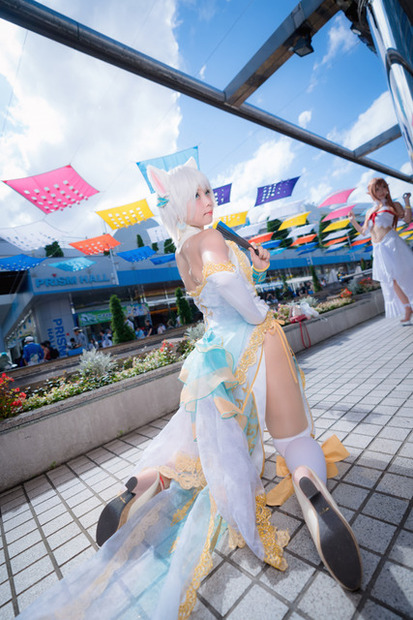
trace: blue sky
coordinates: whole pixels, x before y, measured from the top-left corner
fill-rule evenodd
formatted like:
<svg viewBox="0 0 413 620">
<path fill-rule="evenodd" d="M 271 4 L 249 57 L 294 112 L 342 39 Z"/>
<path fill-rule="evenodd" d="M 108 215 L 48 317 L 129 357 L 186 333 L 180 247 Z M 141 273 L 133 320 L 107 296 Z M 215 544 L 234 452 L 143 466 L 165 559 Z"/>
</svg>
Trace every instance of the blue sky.
<svg viewBox="0 0 413 620">
<path fill-rule="evenodd" d="M 47 216 L 2 183 L 0 187 L 1 228 L 26 226 L 41 221 L 80 239 L 104 233 L 103 221 L 94 211 L 120 205 L 150 196 L 135 162 L 198 145 L 202 170 L 210 177 L 213 186 L 233 182 L 232 202 L 224 211 L 241 211 L 253 208 L 257 187 L 300 175 L 291 200 L 302 200 L 316 205 L 333 192 L 350 187 L 358 187 L 350 199 L 361 203 L 366 200 L 366 184 L 375 173 L 183 96 L 0 20 L 0 120 L 1 138 L 0 161 L 1 179 L 11 179 L 44 172 L 71 163 L 88 182 L 101 191 L 86 204 Z M 47 6 L 222 90 L 296 5 L 297 1 L 247 0 L 87 0 L 47 0 Z M 350 30 L 350 24 L 340 11 L 313 39 L 314 53 L 302 58 L 293 55 L 247 102 L 353 149 L 396 123 L 381 61 Z M 401 138 L 369 156 L 407 173 L 411 172 L 407 149 Z M 412 188 L 394 179 L 388 179 L 394 198 Z M 21 252 L 0 242 L 0 254 Z M 288 215 L 288 200 L 280 204 L 280 216 Z"/>
</svg>

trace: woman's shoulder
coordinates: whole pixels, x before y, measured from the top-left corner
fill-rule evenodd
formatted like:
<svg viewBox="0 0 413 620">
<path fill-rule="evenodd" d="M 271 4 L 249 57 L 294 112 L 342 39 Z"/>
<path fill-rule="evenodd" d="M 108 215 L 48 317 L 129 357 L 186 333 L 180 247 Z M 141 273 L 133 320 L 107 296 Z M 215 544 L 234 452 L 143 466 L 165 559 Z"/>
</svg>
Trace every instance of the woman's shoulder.
<svg viewBox="0 0 413 620">
<path fill-rule="evenodd" d="M 210 262 L 219 262 L 228 261 L 229 253 L 228 247 L 221 233 L 214 228 L 204 229 L 200 236 L 199 243 L 199 248 L 203 263 Z"/>
<path fill-rule="evenodd" d="M 225 241 L 221 233 L 216 229 L 211 227 L 203 230 L 199 236 L 199 240 L 201 244 L 206 245 L 212 245 L 224 247 L 225 245 Z"/>
</svg>

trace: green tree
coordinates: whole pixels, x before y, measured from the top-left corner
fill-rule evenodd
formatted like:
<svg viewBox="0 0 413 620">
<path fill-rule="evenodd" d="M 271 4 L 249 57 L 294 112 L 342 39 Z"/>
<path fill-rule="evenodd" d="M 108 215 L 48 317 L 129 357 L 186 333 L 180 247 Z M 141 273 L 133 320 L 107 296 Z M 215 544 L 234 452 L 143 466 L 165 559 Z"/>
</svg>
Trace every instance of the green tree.
<svg viewBox="0 0 413 620">
<path fill-rule="evenodd" d="M 322 288 L 320 283 L 315 269 L 313 265 L 311 265 L 310 270 L 311 275 L 312 277 L 313 287 L 314 293 L 316 293 L 323 289 Z"/>
<path fill-rule="evenodd" d="M 122 309 L 120 300 L 117 295 L 111 295 L 109 304 L 112 317 L 111 326 L 113 337 L 113 344 L 116 344 L 130 341 L 135 339 L 134 331 L 125 323 L 125 317 Z"/>
<path fill-rule="evenodd" d="M 178 315 L 180 319 L 182 325 L 190 324 L 192 321 L 192 314 L 190 306 L 188 302 L 183 293 L 182 288 L 178 287 L 175 292 L 176 296 L 176 302 L 178 311 Z"/>
<path fill-rule="evenodd" d="M 361 258 L 360 265 L 361 270 L 363 271 L 367 269 L 366 264 L 366 260 L 365 262 L 364 258 Z"/>
<path fill-rule="evenodd" d="M 144 247 L 144 243 L 140 234 L 137 234 L 136 241 L 137 239 L 137 248 Z"/>
<path fill-rule="evenodd" d="M 50 244 L 45 246 L 46 257 L 62 257 L 65 255 L 64 254 L 57 241 L 55 241 Z"/>
<path fill-rule="evenodd" d="M 286 229 L 281 231 L 278 230 L 282 223 L 279 219 L 275 219 L 273 220 L 267 221 L 267 232 L 274 232 L 270 240 L 280 240 L 281 242 L 279 246 L 281 248 L 286 248 L 291 247 L 292 239 L 287 238 L 290 230 Z"/>
<path fill-rule="evenodd" d="M 152 249 L 156 252 L 158 252 L 158 244 L 155 242 L 151 244 Z"/>
<path fill-rule="evenodd" d="M 175 253 L 176 249 L 176 248 L 172 240 L 172 239 L 169 238 L 164 241 L 164 253 L 166 254 Z"/>
</svg>

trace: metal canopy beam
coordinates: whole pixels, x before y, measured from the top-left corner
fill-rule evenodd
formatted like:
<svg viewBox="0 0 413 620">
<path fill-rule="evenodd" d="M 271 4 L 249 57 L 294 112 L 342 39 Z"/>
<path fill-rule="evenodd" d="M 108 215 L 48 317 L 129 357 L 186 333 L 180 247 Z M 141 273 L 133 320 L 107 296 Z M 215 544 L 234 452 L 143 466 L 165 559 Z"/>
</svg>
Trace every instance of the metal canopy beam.
<svg viewBox="0 0 413 620">
<path fill-rule="evenodd" d="M 243 68 L 224 90 L 227 100 L 230 104 L 239 106 L 249 97 L 276 71 L 295 53 L 290 49 L 295 43 L 303 27 L 307 28 L 312 37 L 319 30 L 338 12 L 339 6 L 335 0 L 302 0 Z"/>
<path fill-rule="evenodd" d="M 166 65 L 131 48 L 37 3 L 30 0 L 0 0 L 0 17 L 25 28 L 132 73 L 140 76 L 213 106 L 226 112 L 272 130 L 341 158 L 409 183 L 413 183 L 413 176 L 402 173 L 378 162 L 361 157 L 356 157 L 353 151 L 325 139 L 251 105 L 246 104 L 236 107 L 229 104 L 225 99 L 225 93 Z"/>
<path fill-rule="evenodd" d="M 378 135 L 362 145 L 358 147 L 354 150 L 354 154 L 358 157 L 366 155 L 397 139 L 402 136 L 400 128 L 398 124 L 397 124 L 392 127 Z"/>
</svg>

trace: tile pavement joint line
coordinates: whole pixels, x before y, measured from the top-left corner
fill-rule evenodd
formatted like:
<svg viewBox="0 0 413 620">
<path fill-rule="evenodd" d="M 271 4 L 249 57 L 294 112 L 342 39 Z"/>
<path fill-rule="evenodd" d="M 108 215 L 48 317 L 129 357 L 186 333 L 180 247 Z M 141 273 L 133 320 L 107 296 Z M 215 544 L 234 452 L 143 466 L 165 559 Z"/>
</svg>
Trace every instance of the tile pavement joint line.
<svg viewBox="0 0 413 620">
<path fill-rule="evenodd" d="M 47 538 L 43 531 L 43 529 L 38 518 L 37 514 L 34 509 L 30 499 L 27 493 L 25 488 L 23 488 L 24 495 L 26 496 L 27 502 L 32 514 L 38 530 L 40 534 L 42 540 L 45 545 L 48 554 L 59 579 L 62 579 L 63 576 L 57 563 L 55 559 Z"/>
<path fill-rule="evenodd" d="M 48 479 L 51 485 L 55 492 L 62 502 L 66 507 L 66 511 L 69 512 L 73 522 L 77 524 L 83 534 L 85 534 L 89 541 L 92 545 L 95 550 L 99 549 L 94 539 L 90 535 L 86 528 L 84 528 L 80 521 L 77 517 L 72 511 L 70 507 L 59 491 L 55 485 L 54 481 Z M 73 473 L 83 482 L 84 482 L 74 471 Z M 60 577 L 58 578 L 61 579 L 62 575 L 59 568 Z M 96 496 L 100 498 L 92 489 Z M 43 537 L 43 530 L 41 533 Z"/>
<path fill-rule="evenodd" d="M 89 485 L 87 481 L 80 477 L 78 473 L 71 467 L 69 463 L 65 463 L 70 470 L 78 479 L 81 482 L 101 501 L 102 501 L 101 497 L 98 492 L 95 491 L 92 486 Z M 104 471 L 108 476 L 113 478 L 120 483 L 124 485 L 124 480 L 121 480 L 116 474 L 109 471 L 101 464 L 97 463 L 88 457 L 91 461 L 91 462 L 96 464 L 99 468 L 99 469 Z M 95 545 L 95 541 L 92 541 L 96 550 L 97 546 Z M 103 502 L 104 507 L 107 502 Z M 72 514 L 72 512 L 69 507 L 70 514 Z M 59 493 L 57 489 L 56 488 L 56 492 Z M 114 494 L 114 498 L 115 496 L 117 494 Z M 119 455 L 114 455 L 117 456 Z M 66 502 L 65 503 L 67 506 Z M 54 487 L 54 483 L 53 484 Z"/>
<path fill-rule="evenodd" d="M 51 561 L 53 567 L 57 575 L 59 580 L 62 579 L 63 576 L 59 567 L 56 561 L 50 546 L 41 526 L 37 515 L 34 509 L 30 499 L 27 493 L 25 488 L 23 486 L 23 492 L 26 498 L 27 505 L 28 505 L 31 512 L 34 520 L 36 524 L 37 529 L 45 546 L 48 555 Z M 18 609 L 18 602 L 16 597 L 16 605 Z M 14 599 L 13 602 L 14 605 Z"/>
<path fill-rule="evenodd" d="M 400 611 L 388 605 L 382 601 L 377 600 L 373 597 L 371 597 L 371 593 L 380 574 L 389 556 L 389 554 L 393 546 L 404 526 L 409 516 L 410 510 L 406 509 L 405 513 L 397 526 L 384 554 L 378 553 L 381 557 L 372 576 L 370 577 L 369 582 L 357 606 L 357 612 L 361 612 L 368 600 L 374 600 L 379 604 L 389 610 L 399 615 L 400 615 Z M 402 564 L 396 560 L 390 560 L 401 567 L 411 568 Z M 411 508 L 413 502 L 410 500 L 409 507 Z M 373 550 L 369 549 L 370 553 Z"/>
<path fill-rule="evenodd" d="M 107 445 L 105 444 L 101 445 L 94 449 L 104 448 L 107 452 L 113 455 L 113 456 L 122 460 L 127 464 L 131 464 L 133 466 L 137 465 L 135 460 L 135 462 L 127 458 L 126 459 L 122 456 L 105 447 Z M 92 457 L 88 456 L 87 457 L 93 464 L 102 469 L 112 476 L 114 476 L 117 480 L 121 480 L 117 476 L 105 468 L 104 465 L 105 461 L 101 463 L 96 462 Z M 65 463 L 75 475 L 83 482 L 85 482 L 79 475 L 70 465 L 70 463 Z M 121 441 L 132 447 L 137 448 L 134 444 L 128 442 L 122 439 Z M 147 438 L 148 440 L 153 438 Z M 124 481 L 120 481 L 121 483 Z"/>
<path fill-rule="evenodd" d="M 371 601 L 373 602 L 377 605 L 387 610 L 393 614 L 397 614 L 397 616 L 405 620 L 411 620 L 412 615 L 406 615 L 402 612 L 401 611 L 394 608 L 393 608 L 384 601 L 376 598 L 377 597 L 371 596 L 370 596 L 367 602 Z M 355 617 L 361 618 L 361 616 L 359 615 Z"/>
<path fill-rule="evenodd" d="M 1 512 L 0 508 L 0 533 L 1 537 L 4 542 L 4 553 L 8 578 L 9 583 L 11 592 L 13 609 L 15 616 L 19 613 L 19 610 L 17 600 L 17 596 L 13 576 L 11 565 L 10 558 L 8 551 L 8 545 L 5 534 Z"/>
<path fill-rule="evenodd" d="M 197 593 L 197 597 L 200 602 L 204 604 L 204 605 L 213 616 L 219 620 L 221 620 L 223 617 L 198 591 Z"/>
</svg>

